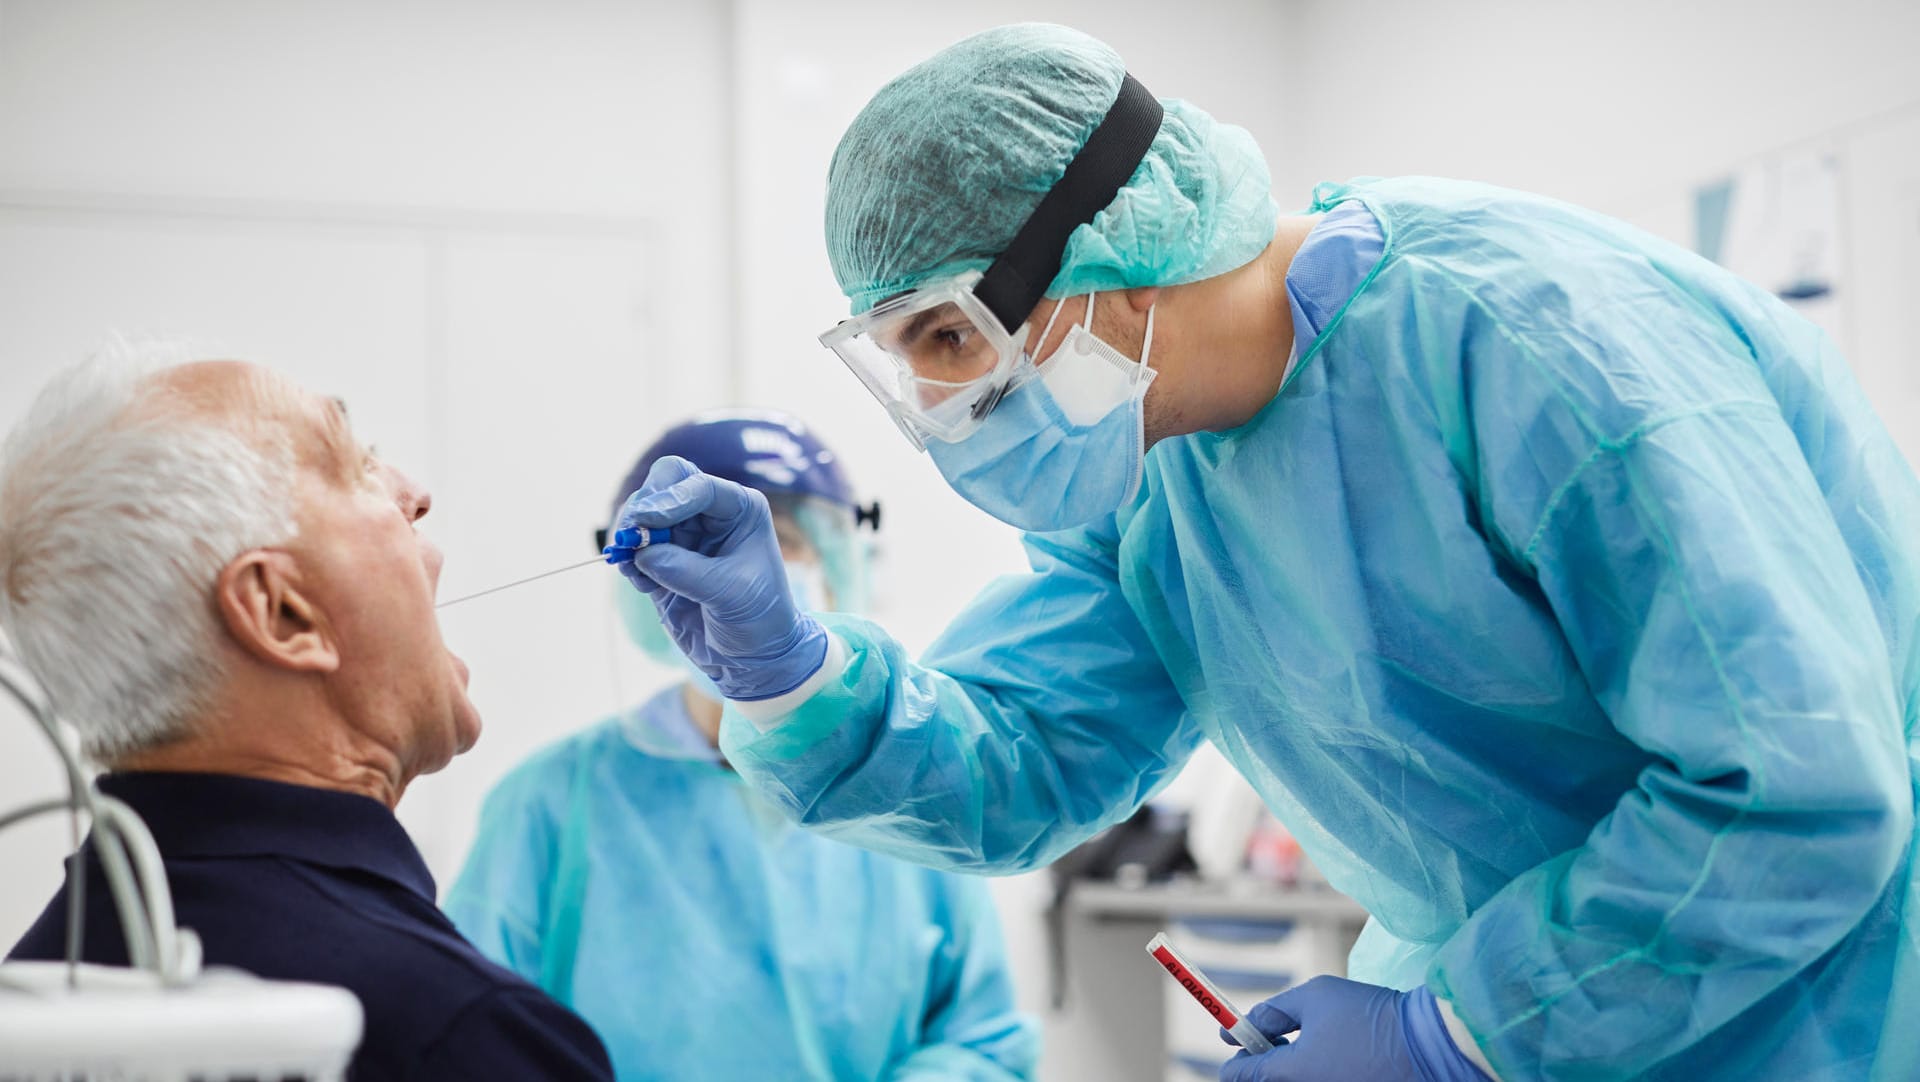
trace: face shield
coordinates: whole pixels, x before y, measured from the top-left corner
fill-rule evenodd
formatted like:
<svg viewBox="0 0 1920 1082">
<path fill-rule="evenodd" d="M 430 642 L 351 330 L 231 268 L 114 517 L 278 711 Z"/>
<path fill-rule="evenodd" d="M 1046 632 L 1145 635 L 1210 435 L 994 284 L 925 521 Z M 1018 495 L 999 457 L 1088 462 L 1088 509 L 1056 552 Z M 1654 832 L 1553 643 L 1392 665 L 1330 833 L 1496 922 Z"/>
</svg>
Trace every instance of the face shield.
<svg viewBox="0 0 1920 1082">
<path fill-rule="evenodd" d="M 871 587 L 871 542 L 868 536 L 860 532 L 854 511 L 825 499 L 804 497 L 792 500 L 788 516 L 798 534 L 810 545 L 817 558 L 825 594 L 820 610 L 861 614 L 868 611 Z M 787 547 L 783 538 L 783 553 Z"/>
</svg>

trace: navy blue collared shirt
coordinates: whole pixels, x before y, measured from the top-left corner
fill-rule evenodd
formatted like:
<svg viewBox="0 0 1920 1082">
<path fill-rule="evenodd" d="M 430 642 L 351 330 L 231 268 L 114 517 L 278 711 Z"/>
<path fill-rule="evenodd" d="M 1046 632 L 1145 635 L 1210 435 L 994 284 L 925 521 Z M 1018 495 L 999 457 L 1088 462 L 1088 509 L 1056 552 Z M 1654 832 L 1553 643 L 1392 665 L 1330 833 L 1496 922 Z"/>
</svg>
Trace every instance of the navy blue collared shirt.
<svg viewBox="0 0 1920 1082">
<path fill-rule="evenodd" d="M 219 774 L 127 773 L 99 778 L 100 790 L 129 804 L 149 825 L 165 862 L 178 924 L 199 933 L 208 964 L 238 967 L 262 977 L 340 985 L 360 998 L 367 1026 L 349 1076 L 356 1082 L 457 1079 L 601 1080 L 613 1077 L 602 1043 L 582 1020 L 522 978 L 488 961 L 467 942 L 434 904 L 434 883 L 416 847 L 387 807 L 365 796 Z M 84 956 L 88 961 L 125 966 L 126 948 L 98 861 L 89 854 Z M 65 956 L 65 886 L 10 954 L 13 959 L 52 960 Z"/>
</svg>

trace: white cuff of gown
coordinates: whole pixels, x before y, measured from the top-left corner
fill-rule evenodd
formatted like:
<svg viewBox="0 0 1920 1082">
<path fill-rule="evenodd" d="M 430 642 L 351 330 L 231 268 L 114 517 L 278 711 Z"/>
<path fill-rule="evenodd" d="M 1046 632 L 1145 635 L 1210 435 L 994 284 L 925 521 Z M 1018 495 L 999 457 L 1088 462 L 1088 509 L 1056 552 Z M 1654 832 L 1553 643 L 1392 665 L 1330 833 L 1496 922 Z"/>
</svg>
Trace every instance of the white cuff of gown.
<svg viewBox="0 0 1920 1082">
<path fill-rule="evenodd" d="M 788 692 L 766 699 L 742 702 L 728 699 L 727 705 L 749 721 L 760 733 L 769 731 L 831 681 L 838 680 L 849 662 L 848 650 L 840 638 L 828 629 L 828 646 L 821 667 L 798 686 Z"/>
<path fill-rule="evenodd" d="M 1489 1060 L 1477 1044 L 1463 1021 L 1456 1016 L 1449 1001 L 1435 996 L 1439 1012 L 1448 1033 L 1459 1051 L 1482 1072 L 1489 1078 L 1498 1082 L 1498 1077 L 1492 1069 Z"/>
</svg>

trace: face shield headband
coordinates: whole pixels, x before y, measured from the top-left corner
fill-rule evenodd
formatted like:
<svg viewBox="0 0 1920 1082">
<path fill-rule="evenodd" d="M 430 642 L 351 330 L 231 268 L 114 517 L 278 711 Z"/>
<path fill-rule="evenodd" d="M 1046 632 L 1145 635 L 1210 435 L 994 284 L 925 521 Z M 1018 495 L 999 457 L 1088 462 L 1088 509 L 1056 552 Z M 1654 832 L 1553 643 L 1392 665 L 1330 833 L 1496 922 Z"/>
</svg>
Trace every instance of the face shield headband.
<svg viewBox="0 0 1920 1082">
<path fill-rule="evenodd" d="M 1019 328 L 1057 275 L 1072 233 L 1110 205 L 1144 159 L 1162 123 L 1165 108 L 1132 74 L 1126 74 L 1106 116 L 1006 247 L 982 275 L 972 291 L 1008 334 Z"/>
</svg>

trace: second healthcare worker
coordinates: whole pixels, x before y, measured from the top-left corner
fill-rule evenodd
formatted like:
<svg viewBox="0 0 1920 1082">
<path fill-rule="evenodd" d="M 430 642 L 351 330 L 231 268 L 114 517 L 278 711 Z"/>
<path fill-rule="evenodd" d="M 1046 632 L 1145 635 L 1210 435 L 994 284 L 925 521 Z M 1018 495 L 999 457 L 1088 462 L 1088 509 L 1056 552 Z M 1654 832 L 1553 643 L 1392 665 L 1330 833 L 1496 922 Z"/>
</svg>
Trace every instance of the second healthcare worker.
<svg viewBox="0 0 1920 1082">
<path fill-rule="evenodd" d="M 1033 572 L 991 584 L 917 663 L 872 623 L 805 615 L 790 602 L 771 520 L 747 490 L 663 459 L 618 524 L 673 528 L 675 544 L 645 549 L 621 569 L 657 604 L 676 639 L 732 702 L 722 740 L 731 762 L 792 814 L 838 838 L 951 866 L 1011 871 L 1044 863 L 1135 807 L 1210 738 L 1252 782 L 1332 881 L 1374 915 L 1343 980 L 1314 980 L 1255 1009 L 1254 1022 L 1292 1043 L 1224 1065 L 1224 1079 L 1555 1078 L 1913 1079 L 1920 1076 L 1920 888 L 1913 854 L 1920 695 L 1920 484 L 1827 339 L 1769 296 L 1684 251 L 1572 206 L 1479 185 L 1408 178 L 1322 186 L 1306 215 L 1278 217 L 1263 156 L 1245 132 L 1146 92 L 1101 43 L 1065 28 L 1018 25 L 963 40 L 884 87 L 843 136 L 828 177 L 828 252 L 855 316 L 825 336 L 962 496 L 1026 531 Z"/>
<path fill-rule="evenodd" d="M 710 681 L 696 671 L 638 707 L 544 749 L 505 778 L 487 800 L 477 842 L 444 907 L 471 942 L 581 1014 L 603 1038 L 619 1079 L 812 1079 L 837 1082 L 1013 1082 L 1031 1077 L 1038 1053 L 1037 1025 L 1016 1010 L 997 915 L 983 880 L 912 865 L 799 830 L 738 778 L 714 747 L 723 707 Z M 645 451 L 618 492 L 631 493 L 661 457 L 672 454 L 752 490 L 759 507 L 767 507 L 793 601 L 802 611 L 862 607 L 866 551 L 854 540 L 859 511 L 837 458 L 805 425 L 785 413 L 731 411 L 703 415 L 667 431 Z M 683 663 L 647 600 L 618 583 L 626 632 L 651 656 Z"/>
</svg>

